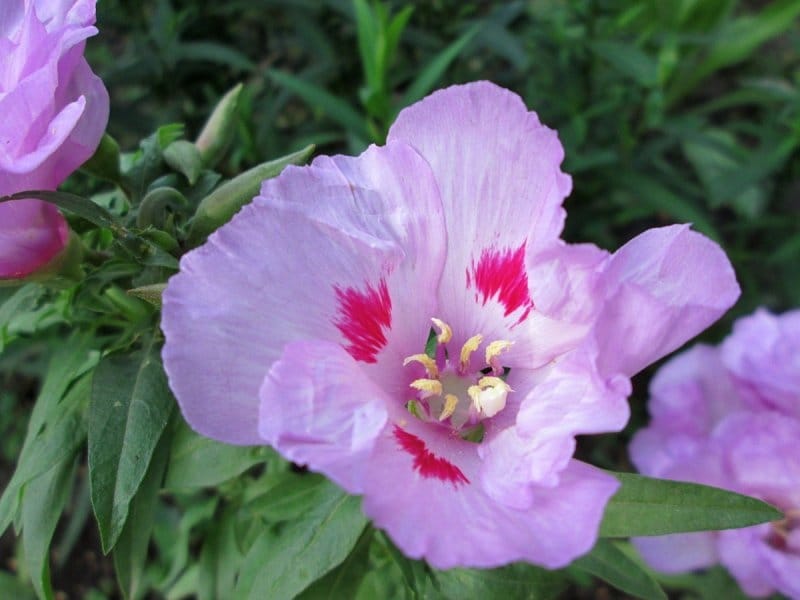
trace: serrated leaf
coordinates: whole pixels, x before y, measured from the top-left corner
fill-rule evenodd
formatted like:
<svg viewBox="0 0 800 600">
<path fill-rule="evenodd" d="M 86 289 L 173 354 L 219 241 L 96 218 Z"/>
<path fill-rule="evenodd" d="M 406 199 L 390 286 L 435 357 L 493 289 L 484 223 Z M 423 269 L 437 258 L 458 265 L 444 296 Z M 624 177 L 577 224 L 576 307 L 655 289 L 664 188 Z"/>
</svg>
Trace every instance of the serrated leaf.
<svg viewBox="0 0 800 600">
<path fill-rule="evenodd" d="M 224 444 L 195 433 L 182 422 L 172 436 L 172 444 L 165 485 L 166 488 L 175 491 L 189 491 L 204 487 L 215 486 L 237 476 L 250 467 L 264 460 L 266 450 L 262 447 L 244 447 Z"/>
<path fill-rule="evenodd" d="M 257 539 L 247 554 L 235 595 L 236 598 L 289 598 L 293 597 L 343 562 L 357 542 L 367 522 L 360 509 L 360 500 L 347 494 L 330 482 L 325 482 L 327 495 L 299 519 L 285 523 L 279 533 L 268 531 Z"/>
<path fill-rule="evenodd" d="M 590 553 L 572 562 L 573 566 L 588 572 L 627 594 L 646 600 L 666 600 L 667 596 L 651 575 L 617 547 L 615 543 L 609 540 L 599 539 Z"/>
<path fill-rule="evenodd" d="M 454 569 L 436 572 L 435 576 L 439 588 L 445 598 L 480 598 L 484 600 L 532 600 L 557 598 L 566 585 L 563 574 L 530 565 L 517 563 L 504 567 L 490 570 L 470 569 Z"/>
<path fill-rule="evenodd" d="M 729 529 L 749 526 L 782 518 L 782 513 L 761 500 L 714 487 L 699 484 L 659 479 L 626 473 L 612 473 L 623 484 L 608 503 L 600 529 L 600 537 L 613 537 L 648 536 L 684 532 Z"/>
<path fill-rule="evenodd" d="M 154 337 L 142 349 L 129 354 L 116 354 L 107 356 L 101 360 L 95 371 L 88 425 L 88 459 L 92 504 L 99 528 L 104 552 L 108 552 L 116 543 L 127 518 L 130 503 L 144 477 L 157 443 L 167 423 L 174 401 L 168 387 Z"/>
</svg>

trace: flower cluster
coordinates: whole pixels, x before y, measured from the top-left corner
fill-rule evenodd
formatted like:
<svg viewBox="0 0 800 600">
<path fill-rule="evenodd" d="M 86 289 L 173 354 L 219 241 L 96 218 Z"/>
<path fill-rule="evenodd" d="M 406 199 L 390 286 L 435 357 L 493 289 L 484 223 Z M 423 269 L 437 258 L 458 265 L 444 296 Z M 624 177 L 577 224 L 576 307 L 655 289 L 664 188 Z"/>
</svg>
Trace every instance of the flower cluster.
<svg viewBox="0 0 800 600">
<path fill-rule="evenodd" d="M 0 196 L 28 190 L 54 189 L 73 171 L 90 157 L 99 143 L 108 119 L 109 98 L 101 80 L 92 73 L 83 55 L 85 39 L 95 33 L 95 0 L 15 0 L 4 3 L 0 15 L 0 109 L 3 117 L 0 121 Z M 59 254 L 68 241 L 68 227 L 56 207 L 37 200 L 21 200 L 0 204 L 0 279 L 25 277 L 38 270 Z"/>
<path fill-rule="evenodd" d="M 699 345 L 669 361 L 652 381 L 650 405 L 652 423 L 637 434 L 629 448 L 633 462 L 642 473 L 653 476 L 704 483 L 761 498 L 784 510 L 784 520 L 743 529 L 664 536 L 634 540 L 644 557 L 654 568 L 666 572 L 681 572 L 723 563 L 749 595 L 764 596 L 777 591 L 800 599 L 800 416 L 800 310 L 777 316 L 762 309 L 736 323 L 734 331 L 719 348 Z"/>
<path fill-rule="evenodd" d="M 308 167 L 288 167 L 280 177 L 264 182 L 260 195 L 203 246 L 184 257 L 163 298 L 164 364 L 185 418 L 200 433 L 233 444 L 270 444 L 291 460 L 327 475 L 351 493 L 363 495 L 363 510 L 410 557 L 425 557 L 434 567 L 494 566 L 521 559 L 550 567 L 561 567 L 593 547 L 606 502 L 619 486 L 615 478 L 573 458 L 576 435 L 621 430 L 628 418 L 629 376 L 684 343 L 719 317 L 740 293 L 728 260 L 717 245 L 683 225 L 648 230 L 611 255 L 591 244 L 569 245 L 559 239 L 565 216 L 561 203 L 571 190 L 571 179 L 559 169 L 564 154 L 555 132 L 542 125 L 516 95 L 485 81 L 441 90 L 401 112 L 382 147 L 373 146 L 357 157 L 319 157 Z"/>
</svg>

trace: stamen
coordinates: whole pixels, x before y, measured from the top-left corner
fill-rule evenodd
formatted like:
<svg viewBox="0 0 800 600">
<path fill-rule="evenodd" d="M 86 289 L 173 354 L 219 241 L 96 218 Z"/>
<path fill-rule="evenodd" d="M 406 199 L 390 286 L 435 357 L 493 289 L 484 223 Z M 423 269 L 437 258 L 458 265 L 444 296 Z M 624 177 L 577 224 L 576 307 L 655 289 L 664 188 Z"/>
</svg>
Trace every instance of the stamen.
<svg viewBox="0 0 800 600">
<path fill-rule="evenodd" d="M 444 405 L 441 415 L 439 417 L 439 421 L 443 421 L 453 415 L 458 404 L 458 399 L 455 395 L 451 394 L 445 394 Z"/>
<path fill-rule="evenodd" d="M 415 380 L 409 384 L 411 388 L 415 389 L 421 392 L 421 397 L 424 399 L 433 396 L 441 396 L 442 392 L 442 383 L 436 379 L 423 379 L 425 378 Z"/>
<path fill-rule="evenodd" d="M 413 362 L 417 362 L 423 365 L 428 375 L 432 379 L 437 379 L 439 375 L 437 364 L 432 358 L 425 354 L 415 354 L 404 359 L 403 366 L 406 366 Z"/>
<path fill-rule="evenodd" d="M 476 409 L 483 415 L 487 417 L 491 417 L 497 414 L 505 407 L 507 399 L 508 393 L 513 391 L 507 383 L 498 377 L 487 376 L 480 379 L 477 385 L 469 386 L 468 393 Z"/>
<path fill-rule="evenodd" d="M 443 321 L 437 318 L 430 318 L 436 328 L 439 330 L 437 340 L 439 344 L 447 344 L 452 338 L 452 328 L 447 324 Z"/>
<path fill-rule="evenodd" d="M 496 375 L 498 375 L 504 370 L 498 359 L 500 354 L 506 351 L 512 346 L 514 342 L 505 340 L 497 340 L 490 343 L 485 350 L 485 360 L 488 366 L 492 367 L 492 372 Z"/>
<path fill-rule="evenodd" d="M 481 334 L 477 334 L 468 339 L 463 346 L 460 353 L 460 369 L 461 373 L 466 372 L 469 366 L 470 357 L 477 349 L 483 341 L 483 337 Z"/>
</svg>

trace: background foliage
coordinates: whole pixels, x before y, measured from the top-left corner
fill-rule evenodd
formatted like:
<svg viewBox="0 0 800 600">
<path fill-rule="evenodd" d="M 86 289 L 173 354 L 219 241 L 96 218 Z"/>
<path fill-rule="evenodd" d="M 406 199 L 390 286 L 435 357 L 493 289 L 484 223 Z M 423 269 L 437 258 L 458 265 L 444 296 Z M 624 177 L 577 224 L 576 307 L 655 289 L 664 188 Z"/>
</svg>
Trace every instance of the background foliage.
<svg viewBox="0 0 800 600">
<path fill-rule="evenodd" d="M 370 143 L 381 143 L 398 110 L 439 86 L 485 78 L 518 92 L 545 123 L 558 130 L 566 151 L 565 170 L 574 176 L 565 238 L 613 249 L 648 226 L 687 221 L 722 244 L 734 263 L 744 294 L 739 302 L 705 337 L 719 340 L 734 319 L 763 304 L 777 311 L 800 305 L 800 0 L 561 1 L 370 3 L 365 0 L 237 0 L 208 4 L 187 0 L 102 1 L 98 6 L 99 36 L 88 41 L 87 57 L 112 93 L 110 132 L 127 151 L 161 127 L 128 161 L 129 182 L 169 177 L 190 203 L 204 196 L 221 178 L 314 143 L 319 153 L 357 153 Z M 80 286 L 54 292 L 35 286 L 0 291 L 0 478 L 6 491 L 0 522 L 12 518 L 23 533 L 18 541 L 7 532 L 0 542 L 0 596 L 50 595 L 52 585 L 74 597 L 158 596 L 224 598 L 234 594 L 281 598 L 302 592 L 302 598 L 427 596 L 434 589 L 448 597 L 547 597 L 566 589 L 570 597 L 613 593 L 594 574 L 642 597 L 661 597 L 649 574 L 624 586 L 608 567 L 635 561 L 625 543 L 606 542 L 590 564 L 577 562 L 564 573 L 549 573 L 514 565 L 479 576 L 466 569 L 431 575 L 422 564 L 405 560 L 382 534 L 366 528 L 357 504 L 319 477 L 299 474 L 267 449 L 227 447 L 192 434 L 166 400 L 154 408 L 142 398 L 168 398 L 158 356 L 157 310 L 123 290 L 160 281 L 175 265 L 170 252 L 144 251 L 131 241 L 128 261 L 116 260 L 93 272 Z M 220 96 L 243 81 L 232 150 L 191 185 L 147 161 L 183 136 L 193 139 Z M 625 447 L 631 431 L 644 424 L 648 372 L 636 378 L 632 421 L 625 433 L 584 441 L 578 451 L 593 463 L 618 470 L 628 470 Z M 135 218 L 142 231 L 155 222 L 162 231 L 181 228 L 158 210 L 147 218 L 131 214 L 122 195 L 79 173 L 65 187 L 88 194 L 120 218 Z M 727 575 L 715 570 L 702 575 L 659 579 L 677 594 L 707 598 L 734 597 Z M 102 412 L 111 400 L 124 408 L 124 422 L 141 427 L 142 435 L 131 434 L 139 460 L 126 464 L 129 443 L 113 435 L 119 414 Z M 113 241 L 76 218 L 70 222 L 102 254 Z M 279 573 L 289 562 L 304 565 L 297 577 L 264 577 L 266 568 Z M 137 385 L 103 386 L 103 381 L 135 381 Z M 68 334 L 78 324 L 93 335 Z M 24 475 L 10 478 L 18 459 Z M 18 489 L 26 501 L 11 507 Z M 150 231 L 159 249 L 169 244 Z"/>
</svg>

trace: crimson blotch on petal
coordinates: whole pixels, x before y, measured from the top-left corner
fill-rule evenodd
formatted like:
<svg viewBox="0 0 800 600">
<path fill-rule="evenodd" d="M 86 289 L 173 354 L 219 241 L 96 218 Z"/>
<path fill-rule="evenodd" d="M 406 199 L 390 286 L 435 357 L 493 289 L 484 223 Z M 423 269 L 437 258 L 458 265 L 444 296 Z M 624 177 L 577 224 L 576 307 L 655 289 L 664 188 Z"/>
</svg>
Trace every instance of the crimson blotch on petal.
<svg viewBox="0 0 800 600">
<path fill-rule="evenodd" d="M 426 559 L 433 567 L 491 567 L 522 560 L 555 569 L 592 549 L 606 503 L 619 486 L 613 477 L 572 457 L 577 435 L 621 430 L 628 419 L 629 376 L 703 330 L 733 303 L 740 293 L 730 264 L 716 244 L 684 226 L 648 231 L 614 255 L 589 244 L 569 245 L 560 239 L 572 179 L 559 169 L 564 155 L 556 132 L 542 125 L 518 96 L 487 81 L 441 89 L 400 113 L 384 147 L 372 146 L 358 157 L 318 157 L 309 167 L 288 167 L 279 177 L 263 182 L 260 195 L 198 249 L 186 255 L 163 296 L 164 364 L 185 418 L 200 433 L 233 444 L 271 444 L 286 457 L 325 474 L 362 500 L 364 512 L 410 557 Z"/>
</svg>

